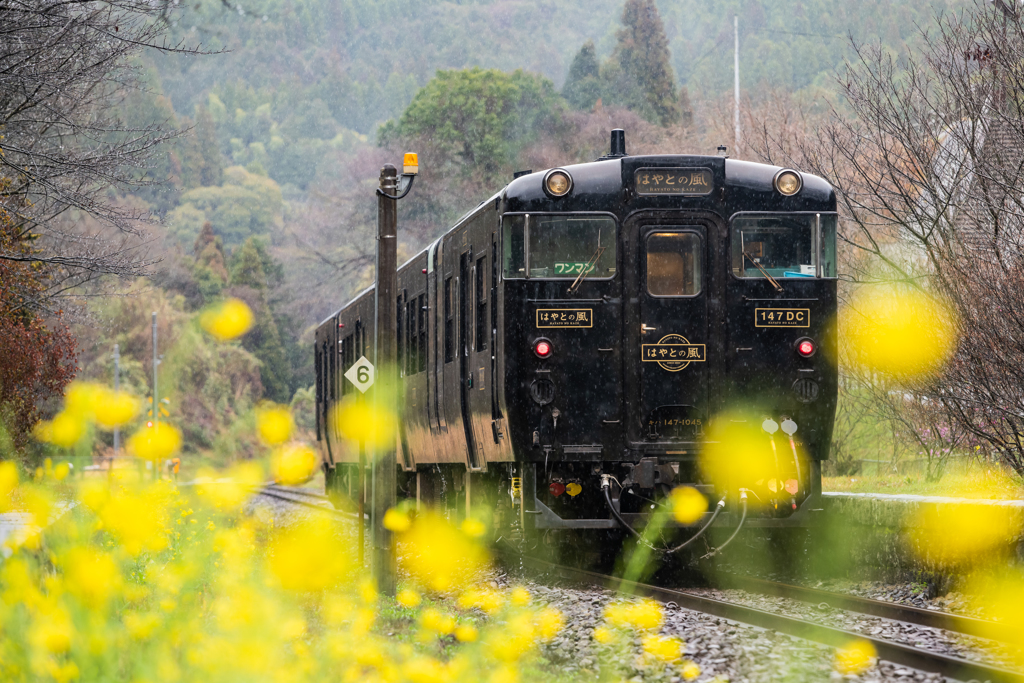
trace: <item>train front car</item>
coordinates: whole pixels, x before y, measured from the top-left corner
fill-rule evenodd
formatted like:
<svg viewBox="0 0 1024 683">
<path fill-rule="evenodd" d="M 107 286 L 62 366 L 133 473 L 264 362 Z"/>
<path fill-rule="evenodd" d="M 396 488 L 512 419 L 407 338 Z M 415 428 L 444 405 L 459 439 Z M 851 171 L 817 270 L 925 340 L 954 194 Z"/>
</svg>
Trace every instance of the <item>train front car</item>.
<svg viewBox="0 0 1024 683">
<path fill-rule="evenodd" d="M 610 155 L 598 161 L 519 177 L 508 186 L 502 202 L 502 286 L 498 315 L 503 337 L 498 370 L 505 379 L 503 402 L 521 490 L 520 519 L 527 530 L 643 528 L 652 509 L 678 486 L 691 485 L 708 498 L 708 512 L 690 526 L 700 527 L 724 497 L 724 510 L 715 524 L 737 524 L 743 498 L 751 503 L 748 526 L 801 526 L 810 524 L 820 496 L 820 460 L 827 458 L 837 395 L 836 340 L 836 198 L 831 186 L 820 178 L 771 166 L 717 157 L 674 155 L 640 156 Z"/>
</svg>

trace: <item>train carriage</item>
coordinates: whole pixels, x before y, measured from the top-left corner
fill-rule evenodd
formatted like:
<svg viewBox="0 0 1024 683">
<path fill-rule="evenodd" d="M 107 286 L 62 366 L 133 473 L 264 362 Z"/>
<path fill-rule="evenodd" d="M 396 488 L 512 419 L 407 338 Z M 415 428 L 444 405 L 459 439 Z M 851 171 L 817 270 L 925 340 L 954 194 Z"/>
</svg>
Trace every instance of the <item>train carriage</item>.
<svg viewBox="0 0 1024 683">
<path fill-rule="evenodd" d="M 717 156 L 626 155 L 623 131 L 613 131 L 611 153 L 594 162 L 520 174 L 398 270 L 398 341 L 403 413 L 397 461 L 406 495 L 471 508 L 475 490 L 508 490 L 524 529 L 617 529 L 644 524 L 645 509 L 680 485 L 693 485 L 713 502 L 730 501 L 719 522 L 727 524 L 741 493 L 709 480 L 698 463 L 716 420 L 750 416 L 748 428 L 766 443 L 778 438 L 779 477 L 745 483 L 745 490 L 776 503 L 753 511 L 747 524 L 765 526 L 807 525 L 820 504 L 820 461 L 828 457 L 837 393 L 836 339 L 836 196 L 827 181 L 797 171 Z M 341 376 L 361 355 L 373 356 L 374 291 L 370 288 L 322 323 L 316 332 L 317 432 L 329 488 L 353 492 L 356 451 L 339 437 L 331 423 L 332 407 L 356 390 Z"/>
</svg>

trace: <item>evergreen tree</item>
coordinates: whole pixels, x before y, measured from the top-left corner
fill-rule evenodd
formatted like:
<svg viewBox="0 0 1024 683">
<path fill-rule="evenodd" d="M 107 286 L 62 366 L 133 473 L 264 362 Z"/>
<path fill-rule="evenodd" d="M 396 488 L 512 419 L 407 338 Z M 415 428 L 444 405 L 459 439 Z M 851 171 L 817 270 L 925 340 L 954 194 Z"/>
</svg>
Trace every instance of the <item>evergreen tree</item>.
<svg viewBox="0 0 1024 683">
<path fill-rule="evenodd" d="M 562 93 L 570 105 L 577 109 L 586 110 L 592 109 L 601 97 L 601 83 L 596 48 L 592 40 L 587 40 L 573 59 Z"/>
<path fill-rule="evenodd" d="M 219 147 L 215 122 L 208 109 L 200 104 L 197 108 L 196 127 L 195 133 L 198 143 L 201 156 L 199 174 L 200 186 L 218 186 L 222 183 L 223 169 L 223 162 Z"/>
<path fill-rule="evenodd" d="M 229 276 L 226 266 L 221 239 L 214 234 L 211 222 L 205 222 L 194 246 L 195 261 L 193 268 L 193 277 L 204 301 L 207 302 L 218 297 L 228 282 Z"/>
<path fill-rule="evenodd" d="M 665 125 L 679 123 L 681 115 L 667 40 L 662 22 L 654 0 L 626 0 L 622 18 L 623 28 L 617 32 L 617 46 L 607 66 L 605 77 L 614 103 L 633 109 L 649 120 Z"/>
<path fill-rule="evenodd" d="M 243 339 L 243 346 L 261 361 L 261 377 L 266 397 L 278 402 L 287 402 L 291 399 L 290 384 L 291 368 L 278 326 L 268 300 L 268 290 L 269 278 L 263 263 L 270 260 L 262 244 L 251 236 L 234 254 L 231 275 L 232 293 L 246 301 L 254 311 L 254 327 Z"/>
</svg>

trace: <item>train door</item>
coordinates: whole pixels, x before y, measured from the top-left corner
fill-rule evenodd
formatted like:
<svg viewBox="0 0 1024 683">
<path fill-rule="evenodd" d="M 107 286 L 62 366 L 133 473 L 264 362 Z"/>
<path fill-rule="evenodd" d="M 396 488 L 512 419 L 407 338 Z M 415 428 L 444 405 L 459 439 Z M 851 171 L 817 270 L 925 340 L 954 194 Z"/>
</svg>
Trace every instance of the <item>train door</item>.
<svg viewBox="0 0 1024 683">
<path fill-rule="evenodd" d="M 457 349 L 461 384 L 460 397 L 462 420 L 464 426 L 470 467 L 474 469 L 480 469 L 479 446 L 474 437 L 472 410 L 473 369 L 471 356 L 473 327 L 472 322 L 473 282 L 472 247 L 469 251 L 461 254 L 459 268 L 458 325 L 458 336 Z"/>
<path fill-rule="evenodd" d="M 698 440 L 707 421 L 708 397 L 708 321 L 706 297 L 706 232 L 703 226 L 645 225 L 639 230 L 638 261 L 638 281 L 640 368 L 639 434 L 633 436 L 649 443 Z"/>
</svg>

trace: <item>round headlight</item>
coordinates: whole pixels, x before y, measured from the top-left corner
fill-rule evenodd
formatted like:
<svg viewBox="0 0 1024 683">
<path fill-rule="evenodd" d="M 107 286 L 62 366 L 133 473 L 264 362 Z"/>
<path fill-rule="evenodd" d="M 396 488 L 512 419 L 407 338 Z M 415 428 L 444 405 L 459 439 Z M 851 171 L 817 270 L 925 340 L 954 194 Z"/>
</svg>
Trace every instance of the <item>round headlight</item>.
<svg viewBox="0 0 1024 683">
<path fill-rule="evenodd" d="M 777 173 L 774 180 L 774 184 L 777 191 L 786 196 L 791 196 L 799 192 L 802 186 L 802 179 L 799 173 L 792 170 L 784 169 Z"/>
<path fill-rule="evenodd" d="M 544 187 L 546 192 L 553 197 L 560 197 L 568 194 L 571 190 L 573 185 L 571 176 L 566 171 L 559 169 L 553 169 L 546 174 L 544 178 Z"/>
</svg>

